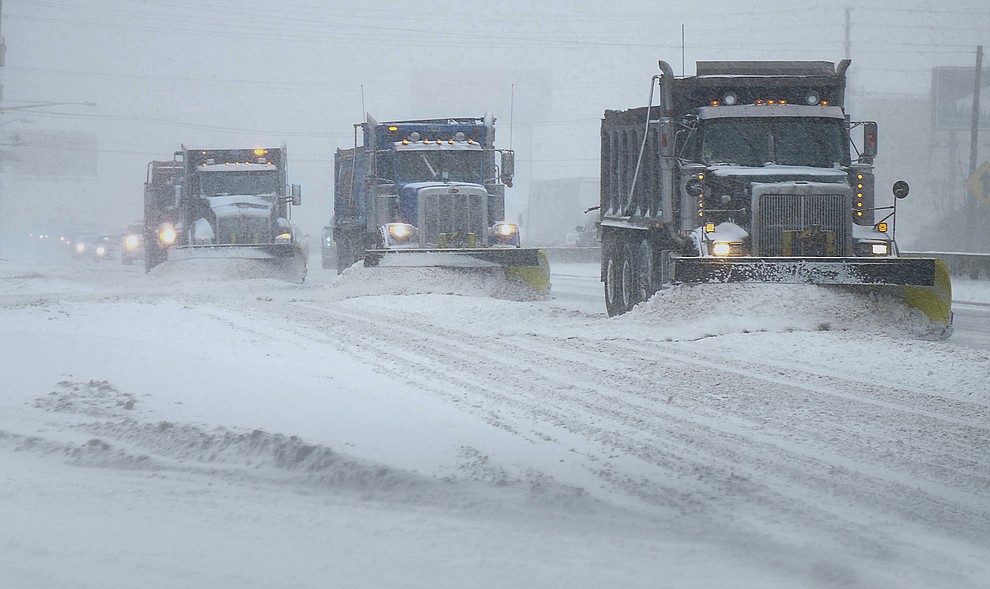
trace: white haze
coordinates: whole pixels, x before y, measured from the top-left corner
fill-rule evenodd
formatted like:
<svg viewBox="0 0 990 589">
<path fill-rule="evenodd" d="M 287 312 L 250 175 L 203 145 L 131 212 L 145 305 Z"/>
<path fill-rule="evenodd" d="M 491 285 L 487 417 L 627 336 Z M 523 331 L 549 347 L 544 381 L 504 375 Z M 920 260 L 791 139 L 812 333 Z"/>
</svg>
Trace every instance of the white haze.
<svg viewBox="0 0 990 589">
<path fill-rule="evenodd" d="M 389 0 L 363 4 L 309 0 L 274 2 L 127 0 L 7 0 L 3 5 L 2 34 L 7 45 L 0 126 L 0 241 L 14 233 L 89 228 L 114 232 L 141 216 L 141 192 L 148 160 L 169 158 L 180 145 L 232 146 L 287 143 L 290 181 L 303 185 L 304 202 L 294 220 L 314 237 L 331 216 L 333 150 L 353 145 L 353 126 L 367 112 L 380 119 L 493 114 L 499 119 L 497 144 L 517 151 L 517 181 L 508 192 L 509 217 L 520 218 L 533 198 L 528 186 L 537 179 L 598 178 L 599 120 L 604 110 L 644 104 L 658 58 L 672 63 L 676 73 L 692 73 L 696 59 L 808 59 L 837 61 L 846 56 L 846 12 L 841 4 L 756 2 L 731 5 L 642 1 L 576 2 Z M 941 164 L 947 153 L 918 150 L 916 134 L 903 132 L 885 107 L 893 98 L 914 106 L 928 98 L 932 66 L 973 67 L 976 46 L 990 41 L 990 6 L 983 0 L 950 2 L 884 0 L 850 8 L 848 26 L 853 119 L 882 121 L 877 191 L 886 205 L 891 181 L 903 176 L 916 190 L 902 207 L 900 236 L 908 240 L 930 221 L 933 194 L 960 199 L 959 176 L 967 160 L 968 134 L 959 134 L 955 160 Z M 592 202 L 578 202 L 561 216 L 577 219 Z M 911 106 L 907 129 L 917 127 L 918 115 Z M 945 174 L 956 175 L 950 190 L 942 188 Z M 921 130 L 928 131 L 927 111 L 921 106 Z"/>
</svg>

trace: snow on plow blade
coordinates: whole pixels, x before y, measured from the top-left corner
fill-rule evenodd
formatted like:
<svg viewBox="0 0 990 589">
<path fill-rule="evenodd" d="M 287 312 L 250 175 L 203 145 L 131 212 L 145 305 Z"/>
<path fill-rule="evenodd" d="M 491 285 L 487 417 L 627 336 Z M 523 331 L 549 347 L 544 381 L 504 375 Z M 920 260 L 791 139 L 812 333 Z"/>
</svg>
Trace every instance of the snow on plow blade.
<svg viewBox="0 0 990 589">
<path fill-rule="evenodd" d="M 945 338 L 951 333 L 951 283 L 947 267 L 941 260 L 925 258 L 677 258 L 674 263 L 674 280 L 683 283 L 722 283 L 737 282 L 836 285 L 868 288 L 902 299 L 907 306 L 922 310 L 935 325 L 945 327 Z"/>
<path fill-rule="evenodd" d="M 306 275 L 306 256 L 298 245 L 280 245 L 275 246 L 221 245 L 189 246 L 171 247 L 167 253 L 167 262 L 171 265 L 181 265 L 182 262 L 196 260 L 214 260 L 216 269 L 232 278 L 271 278 L 296 283 L 303 283 Z M 200 262 L 200 265 L 210 265 L 212 262 Z"/>
<path fill-rule="evenodd" d="M 364 267 L 434 267 L 457 268 L 502 268 L 506 278 L 523 283 L 536 292 L 542 294 L 548 293 L 550 289 L 550 273 L 548 259 L 546 253 L 538 249 L 506 248 L 437 248 L 433 249 L 394 249 L 390 250 L 378 249 L 365 251 Z"/>
</svg>

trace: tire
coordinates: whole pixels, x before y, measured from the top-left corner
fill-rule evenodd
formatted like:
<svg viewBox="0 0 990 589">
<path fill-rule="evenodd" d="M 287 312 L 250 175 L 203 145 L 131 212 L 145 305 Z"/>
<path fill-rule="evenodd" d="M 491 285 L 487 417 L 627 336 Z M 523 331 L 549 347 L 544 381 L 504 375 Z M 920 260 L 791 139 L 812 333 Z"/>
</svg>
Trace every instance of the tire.
<svg viewBox="0 0 990 589">
<path fill-rule="evenodd" d="M 611 317 L 620 315 L 626 311 L 621 304 L 621 253 L 614 236 L 603 237 L 602 252 L 604 283 L 604 291 L 607 315 Z"/>
<path fill-rule="evenodd" d="M 628 311 L 643 300 L 639 298 L 638 284 L 639 280 L 637 248 L 627 241 L 622 248 L 620 294 L 620 302 L 623 309 L 623 313 Z"/>
<path fill-rule="evenodd" d="M 635 269 L 634 297 L 637 303 L 647 301 L 658 289 L 659 283 L 654 262 L 653 248 L 649 239 L 642 239 L 639 243 L 638 247 L 635 252 Z"/>
</svg>

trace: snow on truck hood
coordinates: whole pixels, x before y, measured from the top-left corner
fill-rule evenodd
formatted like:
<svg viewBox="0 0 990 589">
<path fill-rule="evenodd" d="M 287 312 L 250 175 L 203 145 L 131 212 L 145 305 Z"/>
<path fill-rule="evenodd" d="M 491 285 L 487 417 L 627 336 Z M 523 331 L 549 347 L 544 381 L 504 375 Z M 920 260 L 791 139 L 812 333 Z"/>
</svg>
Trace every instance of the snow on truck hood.
<svg viewBox="0 0 990 589">
<path fill-rule="evenodd" d="M 273 202 L 270 198 L 274 198 L 274 194 L 269 197 L 254 195 L 224 195 L 208 197 L 207 201 L 217 218 L 238 217 L 256 217 L 267 218 L 270 214 Z"/>
<path fill-rule="evenodd" d="M 440 188 L 447 189 L 451 188 L 464 189 L 475 189 L 483 191 L 487 191 L 482 185 L 473 183 L 461 182 L 455 182 L 430 181 L 428 182 L 419 182 L 404 184 L 402 188 L 412 190 L 419 190 L 427 188 Z"/>
<path fill-rule="evenodd" d="M 416 142 L 402 143 L 404 142 L 394 142 L 393 144 L 395 151 L 482 151 L 483 147 L 477 142 L 468 143 L 464 141 L 456 141 L 452 143 L 432 141 L 427 144 Z"/>
<path fill-rule="evenodd" d="M 715 165 L 710 167 L 710 173 L 717 177 L 752 177 L 756 178 L 765 177 L 799 177 L 803 178 L 812 177 L 828 182 L 844 182 L 848 177 L 846 171 L 840 168 L 827 168 L 804 166 L 770 165 L 758 167 L 723 165 Z"/>
</svg>

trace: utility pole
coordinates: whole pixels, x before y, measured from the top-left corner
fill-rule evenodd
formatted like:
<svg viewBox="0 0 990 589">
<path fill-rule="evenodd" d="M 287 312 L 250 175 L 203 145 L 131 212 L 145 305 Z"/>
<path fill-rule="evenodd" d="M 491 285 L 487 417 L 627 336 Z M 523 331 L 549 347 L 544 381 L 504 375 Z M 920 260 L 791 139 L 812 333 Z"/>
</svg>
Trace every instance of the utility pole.
<svg viewBox="0 0 990 589">
<path fill-rule="evenodd" d="M 973 99 L 972 112 L 971 137 L 969 173 L 970 177 L 975 172 L 977 163 L 977 151 L 980 116 L 981 96 L 980 98 L 981 86 L 981 75 L 983 67 L 983 46 L 978 46 L 977 51 L 975 75 Z"/>
</svg>

